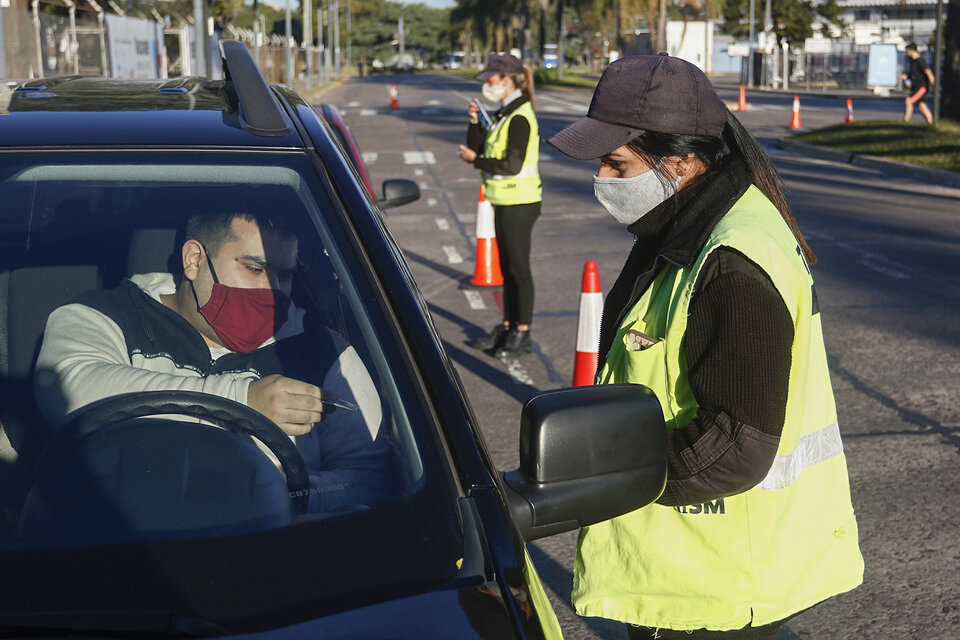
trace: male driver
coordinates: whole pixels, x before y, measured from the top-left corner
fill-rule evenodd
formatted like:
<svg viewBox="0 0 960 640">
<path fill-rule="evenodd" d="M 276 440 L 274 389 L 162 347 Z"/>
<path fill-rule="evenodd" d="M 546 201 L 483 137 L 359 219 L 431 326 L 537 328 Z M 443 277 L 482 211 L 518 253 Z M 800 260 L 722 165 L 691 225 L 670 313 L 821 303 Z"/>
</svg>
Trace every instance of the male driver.
<svg viewBox="0 0 960 640">
<path fill-rule="evenodd" d="M 289 300 L 299 247 L 296 237 L 275 227 L 271 221 L 246 214 L 197 216 L 189 220 L 181 252 L 182 276 L 176 284 L 172 273 L 136 274 L 112 291 L 91 291 L 50 314 L 36 368 L 35 385 L 38 404 L 49 424 L 56 430 L 87 404 L 121 393 L 156 390 L 183 390 L 215 394 L 247 405 L 271 419 L 296 442 L 311 475 L 311 511 L 349 502 L 369 504 L 387 487 L 386 441 L 377 437 L 382 416 L 374 384 L 354 349 L 337 343 L 324 329 L 304 333 L 304 312 Z M 340 397 L 359 404 L 359 410 L 341 409 L 333 416 L 331 403 Z"/>
<path fill-rule="evenodd" d="M 904 121 L 909 122 L 912 116 L 914 105 L 918 105 L 920 111 L 928 124 L 933 124 L 933 115 L 926 101 L 926 96 L 929 90 L 935 83 L 935 77 L 927 64 L 918 51 L 916 44 L 911 42 L 905 46 L 905 52 L 910 62 L 908 74 L 901 74 L 901 78 L 910 87 L 910 94 L 905 99 L 905 110 Z"/>
</svg>

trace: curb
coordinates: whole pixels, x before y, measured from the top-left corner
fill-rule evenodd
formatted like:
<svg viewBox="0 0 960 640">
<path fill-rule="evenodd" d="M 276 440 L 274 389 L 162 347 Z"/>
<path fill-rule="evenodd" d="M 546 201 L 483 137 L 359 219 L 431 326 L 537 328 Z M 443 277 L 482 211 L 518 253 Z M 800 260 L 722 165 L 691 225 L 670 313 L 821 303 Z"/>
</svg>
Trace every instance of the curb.
<svg viewBox="0 0 960 640">
<path fill-rule="evenodd" d="M 796 151 L 803 154 L 862 167 L 876 169 L 887 173 L 916 178 L 945 186 L 960 187 L 960 173 L 952 171 L 925 167 L 921 165 L 897 161 L 875 156 L 854 153 L 786 139 L 780 139 L 777 144 L 778 148 Z"/>
</svg>

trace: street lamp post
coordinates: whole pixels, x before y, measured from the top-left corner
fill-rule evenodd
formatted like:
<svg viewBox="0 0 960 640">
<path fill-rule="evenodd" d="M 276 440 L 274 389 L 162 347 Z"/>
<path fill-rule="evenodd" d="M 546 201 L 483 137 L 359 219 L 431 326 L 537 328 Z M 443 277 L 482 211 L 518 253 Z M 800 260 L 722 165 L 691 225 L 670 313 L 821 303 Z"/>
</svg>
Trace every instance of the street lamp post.
<svg viewBox="0 0 960 640">
<path fill-rule="evenodd" d="M 303 29 L 302 46 L 305 52 L 306 58 L 306 89 L 312 88 L 313 80 L 312 40 L 312 5 L 311 0 L 303 0 Z"/>
<path fill-rule="evenodd" d="M 943 0 L 937 0 L 936 19 L 936 31 L 935 44 L 934 67 L 935 82 L 933 88 L 933 118 L 935 124 L 940 117 L 941 86 L 941 78 L 942 56 L 941 51 L 943 47 Z"/>
<path fill-rule="evenodd" d="M 754 85 L 754 42 L 755 0 L 750 0 L 749 9 L 749 43 L 748 50 L 748 86 L 752 88 Z"/>
<path fill-rule="evenodd" d="M 291 0 L 287 0 L 285 10 L 285 38 L 284 42 L 285 46 L 286 59 L 285 80 L 287 85 L 292 87 L 294 78 L 292 43 L 293 45 L 292 29 Z"/>
</svg>

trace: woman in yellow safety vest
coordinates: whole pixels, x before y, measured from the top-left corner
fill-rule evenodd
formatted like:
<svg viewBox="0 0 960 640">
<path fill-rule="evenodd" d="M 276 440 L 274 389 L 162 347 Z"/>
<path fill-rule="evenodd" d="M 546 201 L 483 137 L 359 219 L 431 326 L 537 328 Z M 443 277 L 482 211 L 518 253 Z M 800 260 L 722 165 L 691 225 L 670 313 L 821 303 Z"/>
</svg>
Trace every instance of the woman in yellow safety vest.
<svg viewBox="0 0 960 640">
<path fill-rule="evenodd" d="M 818 302 L 808 265 L 816 258 L 799 231 L 783 195 L 779 176 L 764 150 L 728 110 L 704 74 L 689 62 L 662 55 L 626 57 L 608 65 L 596 89 L 587 115 L 551 138 L 548 142 L 574 159 L 600 159 L 594 194 L 606 210 L 636 236 L 634 247 L 604 304 L 597 383 L 638 383 L 648 386 L 659 398 L 668 432 L 668 470 L 665 490 L 655 504 L 581 530 L 578 542 L 572 598 L 578 613 L 623 621 L 631 638 L 774 639 L 785 620 L 825 599 L 860 585 L 863 565 L 822 334 Z"/>
<path fill-rule="evenodd" d="M 459 145 L 459 157 L 482 171 L 485 199 L 494 206 L 495 229 L 503 278 L 503 320 L 486 337 L 477 339 L 471 343 L 474 348 L 485 350 L 500 358 L 516 357 L 532 350 L 530 331 L 533 311 L 534 285 L 530 265 L 531 229 L 540 214 L 542 190 L 538 167 L 540 137 L 533 102 L 534 85 L 530 68 L 511 54 L 490 54 L 485 70 L 475 78 L 484 82 L 482 92 L 485 98 L 501 105 L 488 122 L 477 100 L 472 100 L 468 108 L 470 122 L 467 134 L 467 145 Z"/>
</svg>

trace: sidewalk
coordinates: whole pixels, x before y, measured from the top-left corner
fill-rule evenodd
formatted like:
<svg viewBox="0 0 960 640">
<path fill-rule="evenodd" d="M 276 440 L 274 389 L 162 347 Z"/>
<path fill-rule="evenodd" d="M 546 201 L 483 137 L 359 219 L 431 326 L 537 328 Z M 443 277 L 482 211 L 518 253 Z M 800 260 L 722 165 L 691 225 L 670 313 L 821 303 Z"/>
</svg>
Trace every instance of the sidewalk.
<svg viewBox="0 0 960 640">
<path fill-rule="evenodd" d="M 824 97 L 841 99 L 852 98 L 859 100 L 869 99 L 882 100 L 897 100 L 902 101 L 906 93 L 901 91 L 892 91 L 889 96 L 878 96 L 871 90 L 864 88 L 852 88 L 822 87 L 813 83 L 808 87 L 804 82 L 792 84 L 786 89 L 757 87 L 747 88 L 747 92 L 753 92 L 788 95 L 815 95 Z M 715 89 L 738 90 L 742 83 L 739 73 L 715 73 L 708 76 Z"/>
</svg>

